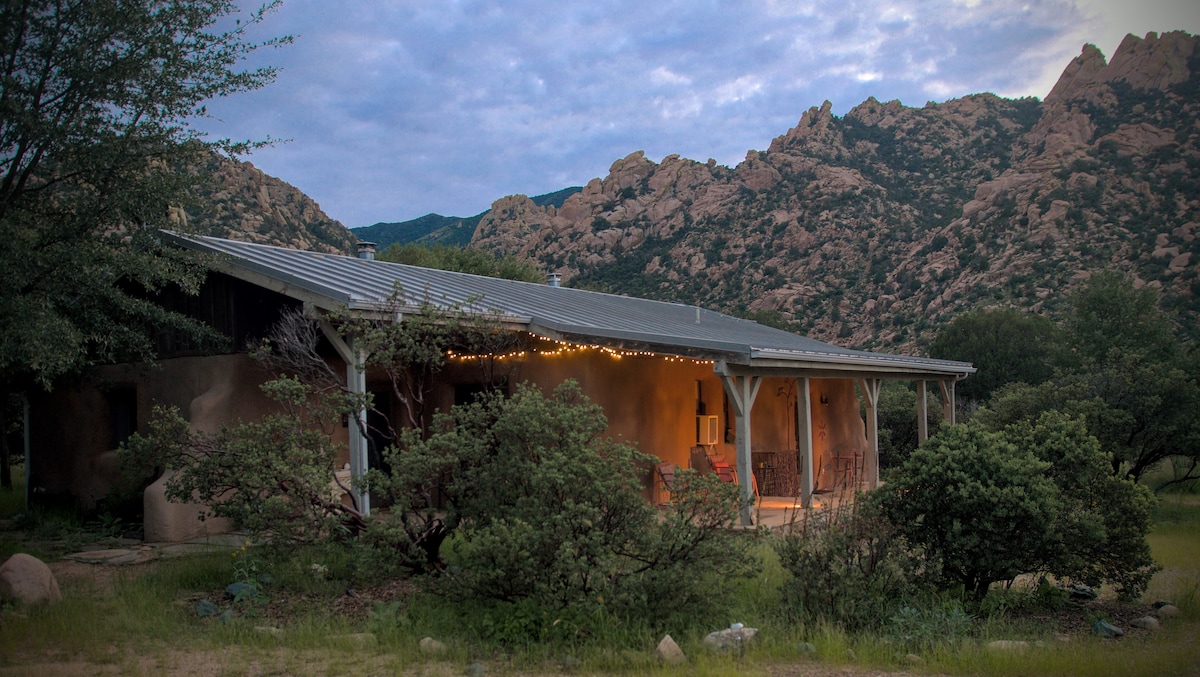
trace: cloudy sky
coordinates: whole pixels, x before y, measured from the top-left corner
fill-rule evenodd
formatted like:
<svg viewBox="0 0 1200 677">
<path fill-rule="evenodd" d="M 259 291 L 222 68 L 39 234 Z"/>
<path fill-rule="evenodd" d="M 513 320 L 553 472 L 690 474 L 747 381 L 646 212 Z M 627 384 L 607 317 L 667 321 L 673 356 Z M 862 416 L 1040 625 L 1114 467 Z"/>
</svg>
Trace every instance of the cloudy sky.
<svg viewBox="0 0 1200 677">
<path fill-rule="evenodd" d="M 1179 29 L 1200 34 L 1200 4 L 1192 0 L 673 0 L 369 0 L 333 3 L 326 0 L 286 0 L 258 35 L 294 34 L 295 44 L 257 54 L 253 63 L 271 63 L 282 69 L 275 85 L 212 104 L 202 127 L 217 137 L 289 140 L 248 157 L 259 168 L 300 188 L 348 227 L 411 219 L 432 212 L 463 217 L 485 211 L 496 198 L 515 193 L 538 195 L 605 176 L 612 161 L 640 149 L 654 162 L 671 153 L 732 166 L 796 124 L 804 111 L 829 99 L 838 116 L 870 96 L 914 106 L 987 90 L 1003 96 L 1045 96 L 1064 67 L 1090 41 L 1110 57 L 1125 34 Z"/>
</svg>

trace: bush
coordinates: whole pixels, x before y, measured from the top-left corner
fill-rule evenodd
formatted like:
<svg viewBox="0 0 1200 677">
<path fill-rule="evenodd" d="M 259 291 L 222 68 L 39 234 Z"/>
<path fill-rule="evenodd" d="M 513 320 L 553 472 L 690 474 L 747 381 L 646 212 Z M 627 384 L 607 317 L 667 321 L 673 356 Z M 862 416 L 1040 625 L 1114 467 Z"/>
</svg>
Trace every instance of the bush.
<svg viewBox="0 0 1200 677">
<path fill-rule="evenodd" d="M 1012 579 L 1021 574 L 1046 574 L 1096 585 L 1112 582 L 1124 596 L 1139 596 L 1155 570 L 1145 538 L 1149 530 L 1153 501 L 1149 491 L 1127 479 L 1111 476 L 1106 455 L 1081 421 L 1052 411 L 1032 423 L 1017 423 L 1000 432 L 989 432 L 978 425 L 956 426 L 945 429 L 909 458 L 884 489 L 869 497 L 904 535 L 940 559 L 944 575 L 981 601 L 991 582 Z"/>
<path fill-rule="evenodd" d="M 848 630 L 877 629 L 883 621 L 902 606 L 921 596 L 924 591 L 921 582 L 937 564 L 926 561 L 921 552 L 911 550 L 903 537 L 866 502 L 860 501 L 848 507 L 839 508 L 805 521 L 798 529 L 775 540 L 773 544 L 783 566 L 792 576 L 784 585 L 785 613 L 793 620 L 804 622 L 829 622 Z"/>
<path fill-rule="evenodd" d="M 175 408 L 156 408 L 146 434 L 133 434 L 123 450 L 123 468 L 165 468 L 176 472 L 166 483 L 166 497 L 171 501 L 188 502 L 198 499 L 207 506 L 203 516 L 227 517 L 252 534 L 270 532 L 279 544 L 316 542 L 355 531 L 364 524 L 360 513 L 341 504 L 332 487 L 337 450 L 328 433 L 336 422 L 336 409 L 314 405 L 309 388 L 292 378 L 283 377 L 262 385 L 264 391 L 283 406 L 283 413 L 266 416 L 261 421 L 225 428 L 212 435 L 192 430 Z"/>
<path fill-rule="evenodd" d="M 887 485 L 871 495 L 886 516 L 912 543 L 924 547 L 939 558 L 946 578 L 961 585 L 978 600 L 983 598 L 992 582 L 1011 579 L 1020 574 L 1039 569 L 1048 558 L 1056 538 L 1052 528 L 1059 515 L 1058 489 L 1045 474 L 1051 464 L 1038 460 L 1031 451 L 1020 449 L 999 433 L 988 432 L 977 426 L 949 426 L 931 438 L 896 471 Z"/>
<path fill-rule="evenodd" d="M 1046 412 L 1035 423 L 1023 422 L 1011 425 L 1005 433 L 1017 445 L 1033 452 L 1039 459 L 1050 463 L 1048 475 L 1058 487 L 1062 506 L 1053 529 L 1056 539 L 1055 548 L 1045 569 L 1056 576 L 1078 580 L 1092 586 L 1108 583 L 1115 584 L 1122 595 L 1137 598 L 1145 588 L 1156 569 L 1145 537 L 1150 530 L 1154 499 L 1147 488 L 1124 478 L 1111 475 L 1109 458 L 1082 421 L 1058 412 Z"/>
<path fill-rule="evenodd" d="M 457 597 L 494 600 L 543 610 L 539 618 L 558 618 L 570 608 L 572 618 L 590 618 L 594 613 L 639 618 L 650 624 L 697 614 L 721 598 L 713 592 L 729 588 L 728 578 L 751 573 L 751 561 L 746 542 L 726 529 L 736 517 L 739 498 L 735 487 L 687 471 L 676 475 L 672 504 L 662 516 L 641 496 L 641 479 L 654 458 L 601 436 L 608 425 L 599 407 L 589 402 L 570 380 L 547 397 L 532 386 L 520 386 L 509 400 L 492 392 L 471 405 L 455 408 L 453 420 L 441 416 L 428 439 L 406 438 L 406 449 L 391 451 L 390 467 L 449 467 L 439 488 L 444 500 L 444 525 L 457 536 L 442 591 Z M 373 487 L 400 490 L 416 486 L 393 472 L 391 483 L 375 482 Z M 534 617 L 522 611 L 522 625 Z"/>
</svg>

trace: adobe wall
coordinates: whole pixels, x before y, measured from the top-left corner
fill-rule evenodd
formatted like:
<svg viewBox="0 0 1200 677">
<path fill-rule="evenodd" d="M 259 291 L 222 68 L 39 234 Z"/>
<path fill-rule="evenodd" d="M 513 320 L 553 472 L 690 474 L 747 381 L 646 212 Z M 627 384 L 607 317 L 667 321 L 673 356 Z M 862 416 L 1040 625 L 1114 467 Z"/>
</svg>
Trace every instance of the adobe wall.
<svg viewBox="0 0 1200 677">
<path fill-rule="evenodd" d="M 555 356 L 528 356 L 510 373 L 510 382 L 531 381 L 547 393 L 569 377 L 579 382 L 585 395 L 603 408 L 609 423 L 608 435 L 617 440 L 634 442 L 641 451 L 652 454 L 662 461 L 688 467 L 691 448 L 696 445 L 696 411 L 697 383 L 706 414 L 717 416 L 722 439 L 713 449 L 733 463 L 736 457 L 732 409 L 726 406 L 723 387 L 711 364 L 654 357 L 625 356 L 619 359 L 598 351 L 587 350 Z M 866 448 L 866 436 L 852 379 L 810 379 L 816 487 L 831 488 L 834 482 L 835 452 L 855 449 L 861 454 Z M 786 378 L 764 378 L 753 408 L 751 446 L 752 452 L 791 450 L 796 449 L 796 379 Z M 437 405 L 445 411 L 452 402 L 452 393 L 443 393 Z M 829 404 L 820 404 L 823 395 Z"/>
<path fill-rule="evenodd" d="M 106 496 L 119 473 L 113 444 L 113 413 L 105 393 L 115 387 L 136 387 L 136 428 L 145 431 L 155 404 L 175 406 L 197 429 L 212 432 L 222 424 L 253 420 L 277 408 L 258 388 L 268 375 L 243 354 L 165 359 L 156 367 L 137 364 L 114 365 L 97 368 L 91 379 L 62 387 L 51 393 L 31 397 L 30 424 L 31 446 L 31 470 L 37 490 L 47 496 L 71 501 L 85 510 L 93 509 L 98 501 Z"/>
</svg>

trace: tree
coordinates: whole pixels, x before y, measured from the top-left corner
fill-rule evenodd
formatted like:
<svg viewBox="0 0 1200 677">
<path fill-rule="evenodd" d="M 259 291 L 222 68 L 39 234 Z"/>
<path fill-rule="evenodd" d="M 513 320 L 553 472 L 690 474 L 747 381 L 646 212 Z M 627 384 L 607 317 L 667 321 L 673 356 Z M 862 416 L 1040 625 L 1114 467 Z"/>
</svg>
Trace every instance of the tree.
<svg viewBox="0 0 1200 677">
<path fill-rule="evenodd" d="M 1138 289 L 1132 280 L 1115 271 L 1103 271 L 1093 276 L 1070 297 L 1070 308 L 1064 323 L 1072 366 L 1078 369 L 1092 368 L 1110 362 L 1110 351 L 1117 349 L 1127 354 L 1136 353 L 1167 360 L 1177 357 L 1183 350 L 1170 320 L 1159 308 L 1160 293 L 1148 284 Z"/>
<path fill-rule="evenodd" d="M 0 397 L 32 387 L 49 387 L 55 379 L 90 364 L 152 357 L 156 332 L 168 328 L 212 341 L 216 336 L 182 315 L 166 311 L 146 297 L 169 283 L 194 293 L 203 279 L 203 270 L 188 254 L 159 246 L 156 230 L 171 225 L 167 214 L 188 201 L 188 174 L 179 170 L 216 149 L 235 153 L 253 144 L 206 141 L 187 124 L 204 113 L 203 101 L 264 86 L 274 78 L 273 68 L 236 71 L 237 62 L 256 49 L 288 42 L 286 37 L 255 44 L 246 40 L 246 28 L 261 21 L 272 3 L 228 31 L 212 30 L 237 7 L 229 0 L 132 0 L 11 0 L 0 7 L 0 353 Z M 0 459 L 0 484 L 11 489 L 8 455 Z"/>
<path fill-rule="evenodd" d="M 1036 386 L 1011 384 L 996 391 L 986 407 L 975 414 L 980 423 L 995 431 L 1022 420 L 1032 423 L 1045 411 L 1057 410 L 1082 418 L 1109 457 L 1111 473 L 1137 480 L 1152 468 L 1174 457 L 1184 459 L 1184 472 L 1167 482 L 1172 484 L 1200 477 L 1200 420 L 1193 414 L 1200 406 L 1200 354 L 1187 351 L 1174 333 L 1170 320 L 1157 309 L 1158 292 L 1148 287 L 1136 289 L 1132 281 L 1112 273 L 1101 273 L 1073 295 L 1064 328 L 1064 366 L 1053 379 Z"/>
<path fill-rule="evenodd" d="M 205 115 L 204 101 L 261 87 L 273 80 L 273 68 L 238 70 L 239 61 L 258 48 L 288 43 L 287 37 L 255 43 L 247 40 L 247 28 L 262 21 L 271 3 L 227 30 L 219 28 L 237 8 L 230 0 L 13 0 L 0 7 L 0 244 L 0 391 L 12 392 L 35 386 L 49 387 L 55 379 L 90 364 L 152 357 L 156 331 L 173 327 L 200 332 L 196 324 L 153 303 L 147 296 L 170 283 L 194 292 L 203 278 L 203 269 L 188 255 L 159 245 L 157 229 L 173 225 L 168 214 L 188 202 L 190 177 L 182 168 L 215 151 L 240 152 L 255 144 L 207 141 L 189 123 Z"/>
<path fill-rule="evenodd" d="M 1046 412 L 1034 421 L 1022 421 L 1005 430 L 1007 438 L 1020 448 L 1029 450 L 1039 459 L 1050 464 L 1047 474 L 1058 487 L 1062 508 L 1052 529 L 1056 542 L 1044 569 L 1050 573 L 1096 586 L 1106 582 L 1116 584 L 1122 595 L 1135 598 L 1144 590 L 1156 568 L 1145 538 L 1151 527 L 1153 496 L 1147 488 L 1125 478 L 1112 476 L 1108 458 L 1082 420 L 1057 412 Z"/>
<path fill-rule="evenodd" d="M 931 357 L 972 362 L 977 369 L 976 373 L 956 387 L 959 395 L 977 401 L 986 400 L 995 390 L 1008 383 L 1023 382 L 1035 385 L 1052 377 L 1057 351 L 1057 329 L 1051 321 L 1041 316 L 1024 314 L 1014 309 L 976 309 L 957 317 L 939 331 L 929 350 Z"/>
<path fill-rule="evenodd" d="M 925 548 L 940 561 L 942 573 L 981 600 L 992 582 L 1012 579 L 1021 574 L 1047 574 L 1092 584 L 1115 583 L 1123 595 L 1140 596 L 1155 569 L 1145 537 L 1149 530 L 1153 501 L 1147 489 L 1126 478 L 1110 475 L 1106 455 L 1081 421 L 1054 411 L 994 433 L 975 423 L 945 428 L 909 457 L 884 488 L 868 497 L 913 545 Z"/>
<path fill-rule="evenodd" d="M 502 256 L 494 256 L 486 251 L 454 247 L 438 244 L 428 246 L 412 243 L 402 245 L 394 243 L 376 257 L 382 260 L 410 265 L 537 283 L 545 282 L 545 276 L 533 262 L 510 254 Z"/>
<path fill-rule="evenodd" d="M 1051 464 L 1037 459 L 1031 451 L 1018 448 L 1001 433 L 989 432 L 976 425 L 948 426 L 911 454 L 883 488 L 872 494 L 886 516 L 914 546 L 923 547 L 940 559 L 944 575 L 961 586 L 978 601 L 983 598 L 992 582 L 1009 579 L 1036 569 L 1040 563 L 1048 560 L 1053 541 L 1052 527 L 1060 511 L 1056 487 L 1046 473 Z"/>
</svg>

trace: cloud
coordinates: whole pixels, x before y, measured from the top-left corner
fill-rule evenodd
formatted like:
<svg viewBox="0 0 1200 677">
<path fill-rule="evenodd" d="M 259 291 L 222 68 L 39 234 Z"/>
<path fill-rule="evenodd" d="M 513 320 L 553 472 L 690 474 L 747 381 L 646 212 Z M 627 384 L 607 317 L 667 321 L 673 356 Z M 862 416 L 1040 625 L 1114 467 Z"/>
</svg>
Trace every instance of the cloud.
<svg viewBox="0 0 1200 677">
<path fill-rule="evenodd" d="M 256 56 L 254 62 L 280 65 L 279 81 L 264 90 L 214 103 L 211 108 L 224 122 L 205 122 L 215 134 L 239 138 L 284 137 L 293 141 L 255 154 L 255 164 L 315 197 L 330 215 L 351 226 L 408 219 L 429 212 L 466 216 L 486 209 L 492 200 L 511 193 L 539 194 L 604 175 L 612 161 L 641 148 L 654 160 L 670 153 L 733 164 L 793 126 L 804 110 L 829 98 L 840 115 L 869 96 L 917 105 L 985 90 L 1007 95 L 1046 94 L 1052 79 L 1080 49 L 1090 21 L 1072 0 L 1030 0 L 1023 5 L 994 0 L 849 0 L 838 4 L 791 1 L 619 0 L 607 3 L 478 0 L 336 4 L 310 0 L 289 0 L 263 29 L 299 35 L 295 45 Z"/>
</svg>

